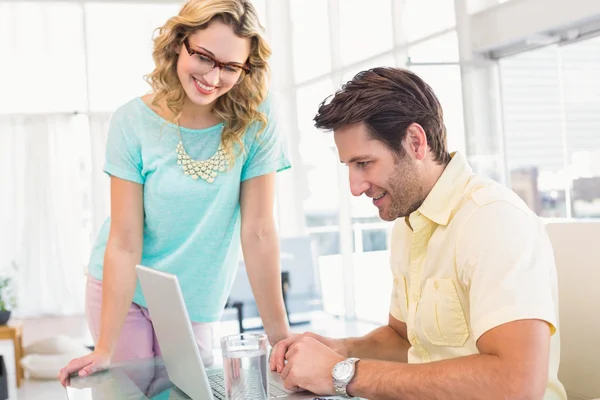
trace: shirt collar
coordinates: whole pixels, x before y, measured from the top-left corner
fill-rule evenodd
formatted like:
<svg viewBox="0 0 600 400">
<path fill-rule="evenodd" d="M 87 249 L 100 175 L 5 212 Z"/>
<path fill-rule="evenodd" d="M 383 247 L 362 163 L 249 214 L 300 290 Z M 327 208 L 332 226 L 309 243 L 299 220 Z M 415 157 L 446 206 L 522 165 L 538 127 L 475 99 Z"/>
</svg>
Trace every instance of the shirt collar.
<svg viewBox="0 0 600 400">
<path fill-rule="evenodd" d="M 444 226 L 448 224 L 454 211 L 458 205 L 464 194 L 464 190 L 473 173 L 472 169 L 467 162 L 464 156 L 459 151 L 451 154 L 452 159 L 446 167 L 438 180 L 420 207 L 414 213 L 419 213 L 436 224 Z"/>
</svg>

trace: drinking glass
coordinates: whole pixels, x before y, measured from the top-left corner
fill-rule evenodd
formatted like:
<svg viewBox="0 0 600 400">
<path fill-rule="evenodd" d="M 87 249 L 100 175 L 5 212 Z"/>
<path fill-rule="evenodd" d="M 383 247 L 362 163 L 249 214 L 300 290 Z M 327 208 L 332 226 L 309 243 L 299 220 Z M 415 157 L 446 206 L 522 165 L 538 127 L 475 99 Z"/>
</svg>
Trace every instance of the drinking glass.
<svg viewBox="0 0 600 400">
<path fill-rule="evenodd" d="M 228 400 L 268 400 L 268 340 L 266 334 L 252 334 L 244 333 L 234 335 L 226 336 L 221 339 L 221 346 L 223 359 L 226 394 Z"/>
</svg>

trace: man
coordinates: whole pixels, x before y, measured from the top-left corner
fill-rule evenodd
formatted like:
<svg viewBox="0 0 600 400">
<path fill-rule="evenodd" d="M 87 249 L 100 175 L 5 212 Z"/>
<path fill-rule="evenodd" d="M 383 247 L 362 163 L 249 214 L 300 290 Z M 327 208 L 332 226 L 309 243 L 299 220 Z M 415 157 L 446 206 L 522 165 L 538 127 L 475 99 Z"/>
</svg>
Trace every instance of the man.
<svg viewBox="0 0 600 400">
<path fill-rule="evenodd" d="M 558 311 L 556 272 L 551 245 L 541 222 L 513 192 L 493 181 L 474 174 L 461 153 L 449 154 L 442 110 L 432 89 L 411 71 L 391 68 L 376 68 L 361 73 L 337 92 L 328 104 L 322 104 L 315 119 L 317 128 L 332 130 L 341 161 L 349 167 L 351 194 L 371 197 L 383 220 L 396 221 L 392 234 L 390 259 L 394 282 L 388 324 L 363 337 L 337 340 L 310 333 L 294 336 L 275 345 L 270 360 L 271 369 L 280 371 L 288 388 L 309 390 L 324 395 L 336 394 L 379 399 L 566 399 L 565 390 L 557 378 L 559 358 Z"/>
</svg>

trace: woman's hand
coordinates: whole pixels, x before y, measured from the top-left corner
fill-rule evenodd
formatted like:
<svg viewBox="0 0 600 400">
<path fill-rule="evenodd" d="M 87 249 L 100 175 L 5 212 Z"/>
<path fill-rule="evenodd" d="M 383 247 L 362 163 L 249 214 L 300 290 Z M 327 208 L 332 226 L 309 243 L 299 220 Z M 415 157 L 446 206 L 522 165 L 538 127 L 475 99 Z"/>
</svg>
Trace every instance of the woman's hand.
<svg viewBox="0 0 600 400">
<path fill-rule="evenodd" d="M 297 342 L 303 338 L 307 337 L 318 341 L 328 347 L 336 353 L 344 358 L 348 358 L 348 350 L 342 340 L 325 337 L 311 332 L 307 332 L 303 334 L 295 334 L 286 339 L 279 342 L 274 346 L 271 353 L 269 362 L 271 371 L 275 371 L 281 373 L 285 365 L 287 355 L 290 348 Z"/>
<path fill-rule="evenodd" d="M 89 376 L 95 372 L 107 368 L 110 363 L 111 358 L 110 353 L 100 349 L 97 349 L 93 352 L 85 356 L 71 360 L 68 365 L 61 369 L 59 373 L 58 378 L 62 386 L 66 386 L 69 382 L 69 378 L 71 374 L 76 373 L 81 377 Z"/>
<path fill-rule="evenodd" d="M 294 335 L 288 330 L 286 330 L 286 331 L 271 335 L 268 335 L 269 343 L 272 347 L 275 347 L 278 343 L 287 339 Z"/>
</svg>

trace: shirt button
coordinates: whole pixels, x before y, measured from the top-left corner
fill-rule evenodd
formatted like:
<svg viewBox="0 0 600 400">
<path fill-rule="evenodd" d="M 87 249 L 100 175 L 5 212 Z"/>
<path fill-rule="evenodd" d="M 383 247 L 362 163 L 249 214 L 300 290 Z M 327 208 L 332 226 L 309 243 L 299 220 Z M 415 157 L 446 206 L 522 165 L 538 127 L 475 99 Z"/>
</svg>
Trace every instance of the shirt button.
<svg viewBox="0 0 600 400">
<path fill-rule="evenodd" d="M 434 282 L 434 287 L 436 290 L 439 289 L 439 285 L 437 281 Z"/>
<path fill-rule="evenodd" d="M 417 302 L 419 300 L 419 296 L 418 294 L 414 294 L 413 297 L 413 301 Z"/>
</svg>

